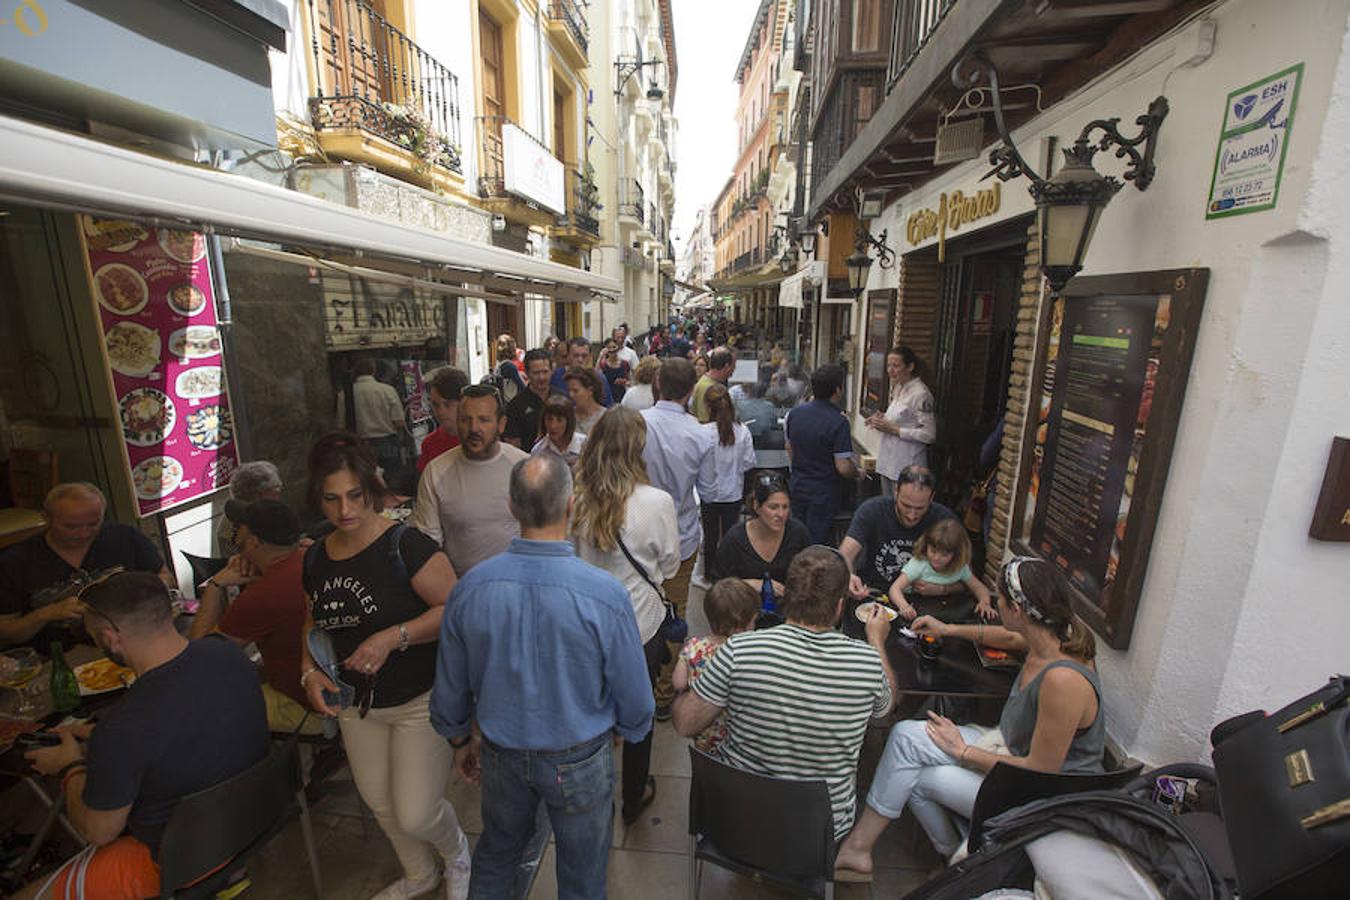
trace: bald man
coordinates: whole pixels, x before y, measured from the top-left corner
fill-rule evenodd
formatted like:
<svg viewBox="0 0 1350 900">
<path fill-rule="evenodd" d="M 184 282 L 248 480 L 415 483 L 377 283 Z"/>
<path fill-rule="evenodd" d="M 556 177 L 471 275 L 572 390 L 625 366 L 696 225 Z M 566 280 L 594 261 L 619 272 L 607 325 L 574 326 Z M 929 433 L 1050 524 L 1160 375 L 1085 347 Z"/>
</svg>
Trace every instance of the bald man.
<svg viewBox="0 0 1350 900">
<path fill-rule="evenodd" d="M 0 648 L 26 644 L 45 651 L 52 640 L 69 644 L 76 633 L 83 608 L 77 597 L 80 587 L 93 577 L 114 567 L 157 574 L 169 587 L 177 586 L 158 550 L 145 534 L 131 526 L 105 521 L 106 498 L 95 485 L 76 481 L 54 487 L 44 502 L 47 530 L 10 548 L 0 555 Z"/>
</svg>

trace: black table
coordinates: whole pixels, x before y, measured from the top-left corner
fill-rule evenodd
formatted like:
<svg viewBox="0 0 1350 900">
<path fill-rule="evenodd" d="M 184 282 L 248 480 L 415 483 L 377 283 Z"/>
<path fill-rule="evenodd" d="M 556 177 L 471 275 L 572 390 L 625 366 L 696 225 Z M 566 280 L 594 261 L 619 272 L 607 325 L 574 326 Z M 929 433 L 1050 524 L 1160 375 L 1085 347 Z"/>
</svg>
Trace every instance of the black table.
<svg viewBox="0 0 1350 900">
<path fill-rule="evenodd" d="M 985 667 L 979 660 L 974 643 L 969 640 L 949 638 L 944 640 L 938 660 L 931 662 L 920 660 L 916 641 L 899 634 L 904 621 L 896 619 L 886 643 L 887 656 L 895 673 L 898 693 L 903 697 L 920 698 L 937 698 L 940 706 L 942 700 L 1006 700 L 1018 670 Z M 849 600 L 840 629 L 847 635 L 861 640 L 865 640 L 865 626 L 856 618 L 855 610 L 862 601 Z"/>
</svg>

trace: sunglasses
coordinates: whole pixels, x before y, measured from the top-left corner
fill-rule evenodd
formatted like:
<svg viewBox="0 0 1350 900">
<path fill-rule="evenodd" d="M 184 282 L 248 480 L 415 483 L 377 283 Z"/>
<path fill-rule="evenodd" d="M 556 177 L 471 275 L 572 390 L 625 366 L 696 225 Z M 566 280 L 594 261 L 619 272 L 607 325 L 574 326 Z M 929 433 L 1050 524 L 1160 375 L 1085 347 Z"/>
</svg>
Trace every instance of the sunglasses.
<svg viewBox="0 0 1350 900">
<path fill-rule="evenodd" d="M 86 612 L 95 614 L 108 622 L 115 632 L 120 633 L 120 629 L 115 620 L 107 613 L 101 610 L 88 599 L 87 594 L 93 589 L 101 586 L 117 575 L 123 573 L 124 567 L 116 566 L 84 584 L 75 596 L 83 604 Z"/>
<path fill-rule="evenodd" d="M 501 395 L 498 389 L 492 385 L 478 384 L 468 385 L 461 389 L 460 398 L 473 398 L 494 397 L 500 400 Z"/>
<path fill-rule="evenodd" d="M 359 673 L 363 683 L 355 688 L 354 704 L 358 709 L 358 716 L 362 719 L 366 718 L 371 708 L 375 694 L 375 688 L 378 676 L 378 672 L 367 675 Z"/>
</svg>

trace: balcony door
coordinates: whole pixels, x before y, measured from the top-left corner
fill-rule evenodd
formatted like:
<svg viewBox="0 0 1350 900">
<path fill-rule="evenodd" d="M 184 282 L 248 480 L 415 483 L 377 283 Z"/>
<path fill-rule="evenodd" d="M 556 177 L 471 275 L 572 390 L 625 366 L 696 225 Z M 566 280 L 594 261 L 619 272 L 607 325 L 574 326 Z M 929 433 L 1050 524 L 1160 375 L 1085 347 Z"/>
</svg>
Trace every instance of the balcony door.
<svg viewBox="0 0 1350 900">
<path fill-rule="evenodd" d="M 387 80 L 390 38 L 390 28 L 385 17 L 385 0 L 362 2 L 356 0 L 310 0 L 314 15 L 314 28 L 318 38 L 318 55 L 320 88 L 326 98 L 356 98 L 378 106 L 382 100 L 394 100 Z"/>
<path fill-rule="evenodd" d="M 484 158 L 483 163 L 483 176 L 500 186 L 504 179 L 504 167 L 502 141 L 502 124 L 506 111 L 506 90 L 502 25 L 480 8 L 479 15 L 479 28 L 482 80 L 482 113 L 485 118 L 482 124 Z"/>
</svg>

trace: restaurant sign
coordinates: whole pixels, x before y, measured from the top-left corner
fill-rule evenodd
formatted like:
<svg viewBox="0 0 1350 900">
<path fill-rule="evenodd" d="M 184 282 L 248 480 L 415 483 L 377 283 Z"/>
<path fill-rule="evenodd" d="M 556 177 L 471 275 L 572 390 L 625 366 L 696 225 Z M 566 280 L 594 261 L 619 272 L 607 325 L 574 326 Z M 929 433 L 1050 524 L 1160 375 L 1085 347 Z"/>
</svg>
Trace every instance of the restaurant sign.
<svg viewBox="0 0 1350 900">
<path fill-rule="evenodd" d="M 371 347 L 409 346 L 445 338 L 446 333 L 445 305 L 441 295 L 425 289 L 376 281 L 342 273 L 324 272 L 322 278 L 325 343 L 330 349 L 341 350 Z"/>
<path fill-rule="evenodd" d="M 928 208 L 917 210 L 908 217 L 906 224 L 906 239 L 911 246 L 916 246 L 938 238 L 938 261 L 945 261 L 945 245 L 948 232 L 956 232 L 965 224 L 998 214 L 1001 204 L 1001 184 L 996 181 L 989 188 L 969 194 L 959 191 L 949 193 L 945 192 L 940 195 L 937 209 Z"/>
</svg>

